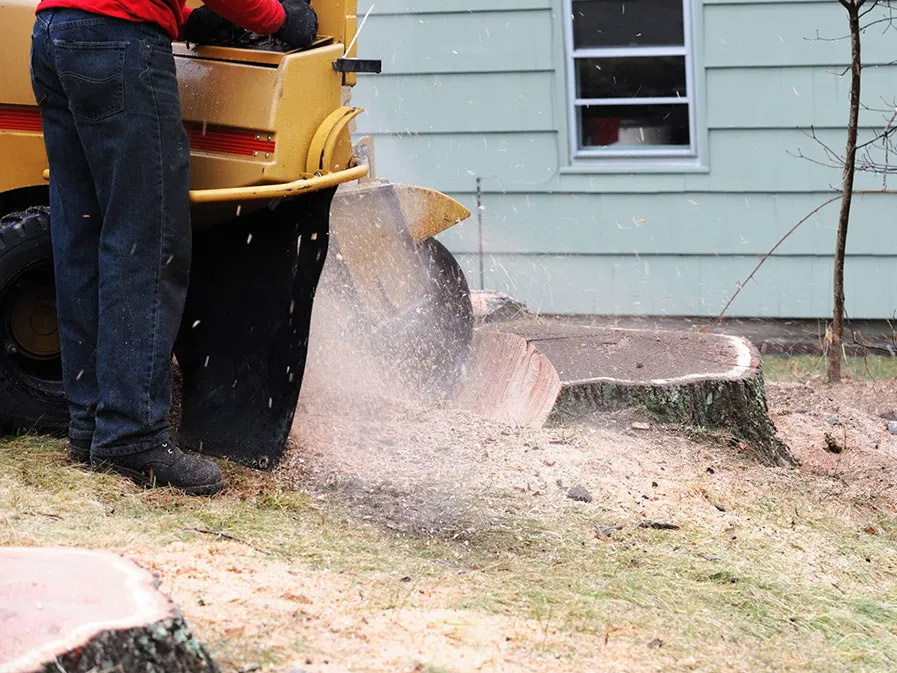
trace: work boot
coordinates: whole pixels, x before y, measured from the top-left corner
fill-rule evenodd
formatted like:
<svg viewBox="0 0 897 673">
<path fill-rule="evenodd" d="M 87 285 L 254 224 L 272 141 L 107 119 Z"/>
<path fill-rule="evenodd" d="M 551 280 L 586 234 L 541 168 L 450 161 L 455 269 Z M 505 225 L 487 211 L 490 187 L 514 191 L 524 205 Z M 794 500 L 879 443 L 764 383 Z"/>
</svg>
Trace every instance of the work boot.
<svg viewBox="0 0 897 673">
<path fill-rule="evenodd" d="M 71 461 L 83 465 L 90 466 L 90 456 L 91 442 L 88 440 L 76 440 L 69 438 L 67 454 Z"/>
<path fill-rule="evenodd" d="M 144 487 L 170 486 L 191 495 L 211 495 L 223 489 L 223 482 L 220 470 L 213 461 L 184 453 L 178 447 L 172 440 L 152 449 L 129 455 L 110 457 L 92 457 L 91 462 L 94 469 L 115 471 Z"/>
</svg>

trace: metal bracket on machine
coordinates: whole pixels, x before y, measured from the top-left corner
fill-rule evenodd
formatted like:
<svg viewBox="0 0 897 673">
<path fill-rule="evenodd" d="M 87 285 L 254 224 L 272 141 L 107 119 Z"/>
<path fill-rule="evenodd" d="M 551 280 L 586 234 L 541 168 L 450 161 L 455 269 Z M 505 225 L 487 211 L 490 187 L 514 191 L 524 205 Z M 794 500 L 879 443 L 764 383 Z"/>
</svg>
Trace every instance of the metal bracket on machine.
<svg viewBox="0 0 897 673">
<path fill-rule="evenodd" d="M 382 60 L 350 58 L 342 58 L 333 62 L 332 66 L 335 71 L 342 73 L 380 74 L 382 71 Z"/>
</svg>

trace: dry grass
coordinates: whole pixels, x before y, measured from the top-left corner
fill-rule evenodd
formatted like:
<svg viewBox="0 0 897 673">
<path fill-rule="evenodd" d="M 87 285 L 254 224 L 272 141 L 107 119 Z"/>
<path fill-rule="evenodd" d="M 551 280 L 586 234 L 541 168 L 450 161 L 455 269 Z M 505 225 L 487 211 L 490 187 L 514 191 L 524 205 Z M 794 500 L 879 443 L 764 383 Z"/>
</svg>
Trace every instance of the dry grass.
<svg viewBox="0 0 897 673">
<path fill-rule="evenodd" d="M 227 467 L 230 489 L 214 499 L 191 499 L 166 491 L 141 491 L 111 475 L 96 475 L 67 464 L 60 441 L 29 436 L 0 443 L 0 545 L 76 545 L 120 550 L 157 572 L 226 671 L 254 664 L 273 671 L 299 666 L 309 671 L 585 671 L 894 671 L 897 663 L 897 519 L 888 503 L 861 507 L 843 500 L 828 479 L 751 466 L 714 448 L 676 436 L 665 440 L 692 468 L 663 473 L 662 486 L 637 490 L 634 498 L 653 498 L 651 517 L 681 525 L 679 530 L 640 528 L 643 511 L 619 491 L 598 492 L 590 506 L 558 498 L 555 506 L 534 510 L 531 496 L 504 490 L 492 495 L 504 515 L 491 528 L 451 540 L 399 533 L 356 519 L 337 493 L 303 493 L 278 477 Z M 236 539 L 224 539 L 191 529 L 223 532 Z M 600 536 L 594 526 L 623 527 Z M 576 437 L 585 430 L 575 427 L 565 431 Z"/>
</svg>

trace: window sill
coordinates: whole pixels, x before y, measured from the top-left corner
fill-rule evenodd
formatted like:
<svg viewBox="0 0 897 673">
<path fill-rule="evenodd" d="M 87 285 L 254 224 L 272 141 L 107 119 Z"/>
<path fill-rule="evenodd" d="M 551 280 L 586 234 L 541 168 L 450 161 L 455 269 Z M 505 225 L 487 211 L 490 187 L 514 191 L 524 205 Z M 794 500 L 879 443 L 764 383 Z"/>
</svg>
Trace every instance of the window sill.
<svg viewBox="0 0 897 673">
<path fill-rule="evenodd" d="M 690 173 L 694 174 L 709 173 L 709 165 L 697 159 L 643 159 L 639 160 L 599 159 L 575 159 L 570 166 L 564 166 L 559 169 L 559 174 L 679 174 Z"/>
</svg>

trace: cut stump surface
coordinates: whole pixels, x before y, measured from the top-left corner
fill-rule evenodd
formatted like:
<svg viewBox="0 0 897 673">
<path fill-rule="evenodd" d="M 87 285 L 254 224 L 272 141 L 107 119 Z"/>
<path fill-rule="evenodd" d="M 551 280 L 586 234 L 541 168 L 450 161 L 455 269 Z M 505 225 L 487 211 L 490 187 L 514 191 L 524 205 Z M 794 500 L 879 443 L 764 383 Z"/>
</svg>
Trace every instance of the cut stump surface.
<svg viewBox="0 0 897 673">
<path fill-rule="evenodd" d="M 603 328 L 528 320 L 492 324 L 481 327 L 473 350 L 471 372 L 459 396 L 460 405 L 492 418 L 522 425 L 541 425 L 548 417 L 630 406 L 644 407 L 658 422 L 678 423 L 725 430 L 763 463 L 782 465 L 795 463 L 788 449 L 776 436 L 776 430 L 768 415 L 760 357 L 754 345 L 739 337 L 705 333 Z"/>
<path fill-rule="evenodd" d="M 200 644 L 194 639 L 174 604 L 157 590 L 153 576 L 133 563 L 112 553 L 68 548 L 0 548 L 0 673 L 53 672 L 79 673 L 96 670 L 115 670 L 124 673 L 213 673 L 218 669 Z"/>
<path fill-rule="evenodd" d="M 541 427 L 549 417 L 561 391 L 561 382 L 557 371 L 548 358 L 524 338 L 517 335 L 479 329 L 475 335 L 467 365 L 467 372 L 455 402 L 461 407 L 493 420 L 512 425 Z"/>
</svg>

